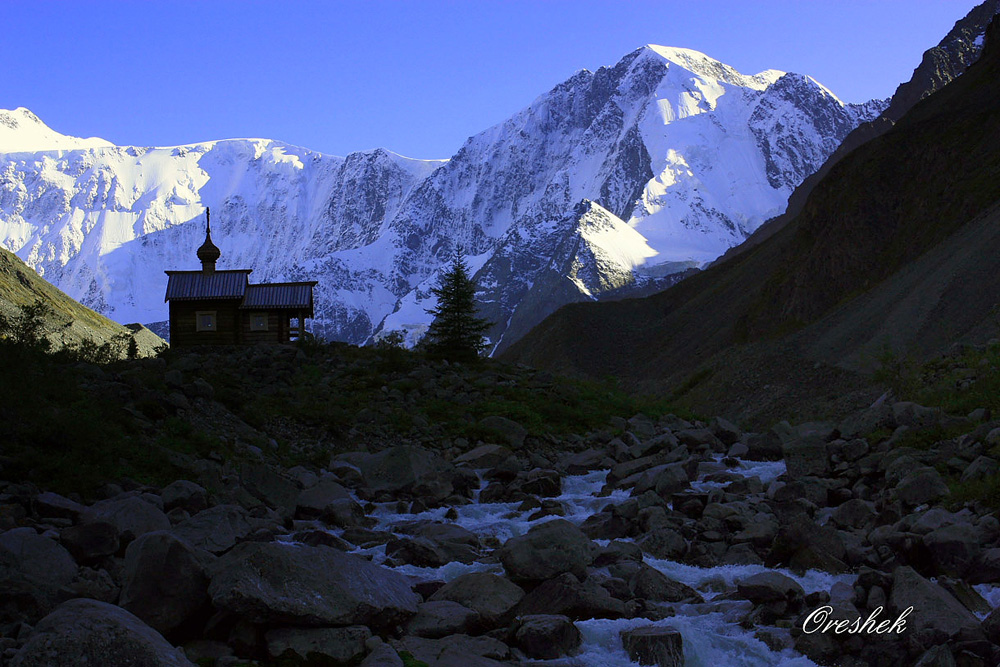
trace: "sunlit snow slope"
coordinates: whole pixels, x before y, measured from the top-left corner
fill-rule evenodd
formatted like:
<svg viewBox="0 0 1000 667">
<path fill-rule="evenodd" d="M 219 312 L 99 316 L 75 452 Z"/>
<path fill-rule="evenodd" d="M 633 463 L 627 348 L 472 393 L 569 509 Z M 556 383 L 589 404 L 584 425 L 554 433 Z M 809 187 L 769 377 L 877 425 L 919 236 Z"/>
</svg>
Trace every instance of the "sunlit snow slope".
<svg viewBox="0 0 1000 667">
<path fill-rule="evenodd" d="M 791 190 L 822 163 L 851 129 L 881 112 L 884 102 L 847 106 L 812 78 L 770 70 L 750 77 L 693 50 L 648 46 L 626 55 L 615 67 L 579 72 L 509 119 L 473 137 L 448 161 L 413 160 L 379 149 L 338 158 L 265 139 L 237 139 L 167 148 L 116 147 L 99 140 L 59 136 L 26 110 L 0 111 L 0 242 L 68 294 L 119 322 L 166 320 L 164 269 L 197 269 L 195 250 L 203 238 L 203 207 L 213 207 L 213 239 L 223 252 L 219 268 L 252 268 L 252 281 L 318 279 L 316 333 L 360 344 L 382 330 L 401 329 L 418 336 L 429 321 L 430 289 L 456 250 L 461 249 L 476 272 L 485 313 L 496 324 L 490 334 L 495 347 L 507 345 L 563 303 L 624 292 L 712 260 L 783 209 Z"/>
</svg>

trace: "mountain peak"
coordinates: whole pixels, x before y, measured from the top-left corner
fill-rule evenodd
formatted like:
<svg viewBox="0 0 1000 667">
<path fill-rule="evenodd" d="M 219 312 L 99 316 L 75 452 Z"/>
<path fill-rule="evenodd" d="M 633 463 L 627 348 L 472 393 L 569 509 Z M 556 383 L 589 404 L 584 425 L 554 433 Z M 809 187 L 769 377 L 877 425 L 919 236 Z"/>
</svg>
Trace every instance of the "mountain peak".
<svg viewBox="0 0 1000 667">
<path fill-rule="evenodd" d="M 652 54 L 670 63 L 675 64 L 694 73 L 732 84 L 761 90 L 769 86 L 783 76 L 785 72 L 779 70 L 771 69 L 752 75 L 744 75 L 734 68 L 701 52 L 691 49 L 648 44 L 641 48 L 645 53 Z"/>
<path fill-rule="evenodd" d="M 69 150 L 86 148 L 109 147 L 114 144 L 99 138 L 93 137 L 84 139 L 61 134 L 51 129 L 36 115 L 25 107 L 19 107 L 13 110 L 0 110 L 0 153 L 45 151 L 50 150 Z"/>
</svg>

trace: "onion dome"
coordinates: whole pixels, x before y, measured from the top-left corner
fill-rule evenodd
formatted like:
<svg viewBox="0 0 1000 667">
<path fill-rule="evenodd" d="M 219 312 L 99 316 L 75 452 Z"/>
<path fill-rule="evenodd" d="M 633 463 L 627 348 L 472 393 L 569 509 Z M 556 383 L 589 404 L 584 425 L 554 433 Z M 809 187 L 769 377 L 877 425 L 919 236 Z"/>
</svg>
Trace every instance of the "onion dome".
<svg viewBox="0 0 1000 667">
<path fill-rule="evenodd" d="M 217 246 L 212 242 L 210 232 L 210 211 L 206 207 L 206 237 L 205 241 L 197 251 L 197 257 L 202 263 L 204 271 L 214 271 L 216 262 L 221 257 L 221 252 Z"/>
</svg>

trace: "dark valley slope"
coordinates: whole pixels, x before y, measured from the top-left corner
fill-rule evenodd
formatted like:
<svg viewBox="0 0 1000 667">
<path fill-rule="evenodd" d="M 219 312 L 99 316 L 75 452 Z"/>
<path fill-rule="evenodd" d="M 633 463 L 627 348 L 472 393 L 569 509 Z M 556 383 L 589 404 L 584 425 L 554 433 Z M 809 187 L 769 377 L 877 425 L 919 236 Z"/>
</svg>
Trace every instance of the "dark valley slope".
<svg viewBox="0 0 1000 667">
<path fill-rule="evenodd" d="M 42 318 L 42 334 L 50 340 L 54 349 L 76 345 L 87 340 L 99 345 L 109 342 L 116 337 L 132 336 L 136 341 L 140 355 L 147 356 L 165 342 L 151 331 L 140 325 L 123 326 L 82 305 L 42 278 L 14 254 L 4 249 L 0 249 L 0 315 L 10 320 L 17 320 L 21 315 L 23 308 L 39 303 L 46 307 L 47 312 Z"/>
<path fill-rule="evenodd" d="M 1000 24 L 992 23 L 979 61 L 942 90 L 916 104 L 892 129 L 845 156 L 813 190 L 799 215 L 766 242 L 646 300 L 566 306 L 511 348 L 505 359 L 590 377 L 616 376 L 631 389 L 681 395 L 694 407 L 745 419 L 764 419 L 790 411 L 806 415 L 840 411 L 872 397 L 866 375 L 884 345 L 919 358 L 939 353 L 957 340 L 980 341 L 996 335 L 996 304 L 1000 303 L 1000 179 Z"/>
</svg>

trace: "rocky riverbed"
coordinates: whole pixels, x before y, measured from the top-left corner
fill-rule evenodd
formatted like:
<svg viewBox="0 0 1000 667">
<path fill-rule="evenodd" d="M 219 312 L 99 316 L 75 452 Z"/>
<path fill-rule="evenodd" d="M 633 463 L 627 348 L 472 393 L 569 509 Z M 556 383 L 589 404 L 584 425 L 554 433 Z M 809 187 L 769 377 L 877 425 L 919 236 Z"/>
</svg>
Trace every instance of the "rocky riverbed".
<svg viewBox="0 0 1000 667">
<path fill-rule="evenodd" d="M 694 423 L 677 417 L 615 419 L 608 429 L 544 447 L 535 446 L 518 423 L 496 416 L 488 426 L 504 437 L 443 451 L 410 445 L 336 455 L 323 466 L 282 467 L 264 460 L 233 462 L 199 459 L 189 477 L 161 488 L 107 484 L 103 500 L 87 503 L 14 481 L 0 483 L 0 665 L 185 665 L 189 664 L 536 665 L 998 665 L 1000 657 L 1000 523 L 991 508 L 980 503 L 949 504 L 948 474 L 975 481 L 998 473 L 999 463 L 987 453 L 1000 442 L 1000 424 L 982 412 L 958 419 L 919 405 L 885 400 L 839 423 L 778 424 L 764 433 L 747 433 L 722 419 Z M 820 619 L 864 620 L 873 615 L 898 624 L 883 634 L 815 630 Z M 963 432 L 925 449 L 904 446 L 906 434 L 945 427 Z"/>
</svg>

